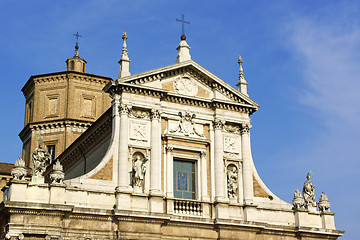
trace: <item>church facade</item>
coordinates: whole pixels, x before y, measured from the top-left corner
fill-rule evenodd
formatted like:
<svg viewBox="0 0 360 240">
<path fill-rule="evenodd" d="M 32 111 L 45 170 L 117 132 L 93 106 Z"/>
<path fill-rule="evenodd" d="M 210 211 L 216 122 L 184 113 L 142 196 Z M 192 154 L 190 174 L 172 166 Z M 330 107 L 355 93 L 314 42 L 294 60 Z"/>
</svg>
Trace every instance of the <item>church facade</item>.
<svg viewBox="0 0 360 240">
<path fill-rule="evenodd" d="M 316 202 L 313 185 L 309 174 L 301 192 L 296 189 L 293 204 L 286 203 L 269 190 L 258 175 L 252 158 L 250 142 L 251 116 L 260 106 L 248 96 L 240 56 L 240 63 L 238 90 L 234 88 L 191 59 L 189 46 L 184 35 L 181 39 L 175 64 L 131 76 L 129 69 L 130 62 L 126 44 L 127 36 L 124 32 L 119 76 L 116 81 L 98 77 L 104 85 L 102 94 L 111 95 L 111 106 L 77 138 L 68 144 L 49 166 L 50 155 L 45 142 L 40 137 L 32 145 L 29 157 L 33 161 L 20 159 L 15 164 L 12 174 L 14 178 L 4 189 L 4 200 L 0 205 L 1 216 L 0 223 L 4 230 L 1 237 L 8 239 L 286 239 L 336 239 L 345 232 L 335 229 L 334 214 L 330 210 L 330 204 L 325 194 Z M 32 180 L 27 181 L 23 170 L 28 165 L 32 167 Z"/>
</svg>

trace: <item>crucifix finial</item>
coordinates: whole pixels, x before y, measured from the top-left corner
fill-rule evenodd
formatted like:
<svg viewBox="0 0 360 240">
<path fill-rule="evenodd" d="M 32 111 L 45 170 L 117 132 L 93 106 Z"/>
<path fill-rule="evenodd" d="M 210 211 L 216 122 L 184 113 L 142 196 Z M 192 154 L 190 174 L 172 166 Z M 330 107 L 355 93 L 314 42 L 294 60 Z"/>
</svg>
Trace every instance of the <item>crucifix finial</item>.
<svg viewBox="0 0 360 240">
<path fill-rule="evenodd" d="M 76 37 L 76 45 L 78 45 L 78 41 L 79 37 L 83 37 L 80 35 L 79 35 L 78 31 L 76 34 L 72 34 Z"/>
<path fill-rule="evenodd" d="M 186 38 L 184 28 L 184 24 L 187 23 L 185 24 L 190 24 L 190 22 L 184 20 L 184 14 L 182 14 L 182 19 L 177 19 L 175 20 L 182 23 L 182 33 L 181 40 L 185 40 Z"/>
</svg>

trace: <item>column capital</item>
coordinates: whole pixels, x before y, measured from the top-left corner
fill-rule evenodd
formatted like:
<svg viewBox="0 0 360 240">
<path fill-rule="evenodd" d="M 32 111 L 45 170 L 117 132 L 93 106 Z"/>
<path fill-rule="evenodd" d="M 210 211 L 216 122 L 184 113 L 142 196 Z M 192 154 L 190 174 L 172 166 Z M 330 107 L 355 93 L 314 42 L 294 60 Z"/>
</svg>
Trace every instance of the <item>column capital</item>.
<svg viewBox="0 0 360 240">
<path fill-rule="evenodd" d="M 218 129 L 222 130 L 224 126 L 224 122 L 218 119 L 216 119 L 213 121 L 213 125 L 214 129 Z"/>
<path fill-rule="evenodd" d="M 126 114 L 127 116 L 130 112 L 131 108 L 131 106 L 121 103 L 119 107 L 119 111 L 121 115 Z"/>
<path fill-rule="evenodd" d="M 250 134 L 250 130 L 252 126 L 250 125 L 252 124 L 242 124 L 241 127 L 241 134 Z"/>
<path fill-rule="evenodd" d="M 160 119 L 161 115 L 160 111 L 157 109 L 151 109 L 150 114 L 150 118 L 153 119 Z"/>
</svg>

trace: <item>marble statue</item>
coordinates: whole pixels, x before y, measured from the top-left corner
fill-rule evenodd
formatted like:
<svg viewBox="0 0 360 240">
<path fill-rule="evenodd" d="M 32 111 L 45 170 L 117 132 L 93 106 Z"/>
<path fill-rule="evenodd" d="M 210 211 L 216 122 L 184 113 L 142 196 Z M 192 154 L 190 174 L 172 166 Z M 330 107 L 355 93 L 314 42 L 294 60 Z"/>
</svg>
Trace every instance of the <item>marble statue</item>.
<svg viewBox="0 0 360 240">
<path fill-rule="evenodd" d="M 315 196 L 315 185 L 313 185 L 310 179 L 311 179 L 311 177 L 309 173 L 308 173 L 306 177 L 307 179 L 304 184 L 303 189 L 303 197 L 305 202 L 305 206 L 307 207 L 312 206 L 312 207 L 316 207 Z"/>
<path fill-rule="evenodd" d="M 63 183 L 64 176 L 63 167 L 59 160 L 57 160 L 53 166 L 53 169 L 51 173 L 50 174 L 50 178 L 53 183 Z"/>
<path fill-rule="evenodd" d="M 329 203 L 328 198 L 324 192 L 323 191 L 320 197 L 318 205 L 319 209 L 319 210 L 323 212 L 328 210 L 329 208 L 330 210 L 330 201 Z"/>
<path fill-rule="evenodd" d="M 25 176 L 27 175 L 27 171 L 25 167 L 25 161 L 20 157 L 18 157 L 18 159 L 15 163 L 13 168 L 11 172 L 11 174 L 14 180 L 24 180 Z"/>
<path fill-rule="evenodd" d="M 138 188 L 142 188 L 143 187 L 143 183 L 146 171 L 146 166 L 145 164 L 147 160 L 146 158 L 140 159 L 142 158 L 138 155 L 137 155 L 133 163 L 133 186 Z"/>
<path fill-rule="evenodd" d="M 227 173 L 227 179 L 228 193 L 228 197 L 231 198 L 235 198 L 237 197 L 238 183 L 238 172 L 236 166 L 232 165 L 231 164 L 228 168 Z"/>
<path fill-rule="evenodd" d="M 51 159 L 50 155 L 46 149 L 44 148 L 42 138 L 40 137 L 38 137 L 38 144 L 34 151 L 33 152 L 32 156 L 33 160 L 33 176 L 40 176 L 42 177 L 44 172 L 45 172 L 47 165 L 50 161 Z"/>
<path fill-rule="evenodd" d="M 293 202 L 292 202 L 294 207 L 298 209 L 299 208 L 303 207 L 305 204 L 304 198 L 302 197 L 301 192 L 297 189 L 299 188 L 297 188 L 294 194 L 294 197 Z"/>
</svg>

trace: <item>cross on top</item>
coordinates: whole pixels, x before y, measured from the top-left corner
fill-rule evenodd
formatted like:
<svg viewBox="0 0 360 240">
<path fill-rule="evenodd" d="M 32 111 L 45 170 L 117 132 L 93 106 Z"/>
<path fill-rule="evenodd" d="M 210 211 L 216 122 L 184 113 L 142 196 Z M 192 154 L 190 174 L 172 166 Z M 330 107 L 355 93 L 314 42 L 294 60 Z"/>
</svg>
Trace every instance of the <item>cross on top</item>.
<svg viewBox="0 0 360 240">
<path fill-rule="evenodd" d="M 72 34 L 76 37 L 76 44 L 78 44 L 78 38 L 83 36 L 79 35 L 78 31 L 76 34 Z"/>
<path fill-rule="evenodd" d="M 182 23 L 182 35 L 185 35 L 184 28 L 184 24 L 187 23 L 185 24 L 190 24 L 190 22 L 184 20 L 184 14 L 182 14 L 182 19 L 177 19 L 175 20 Z"/>
</svg>

